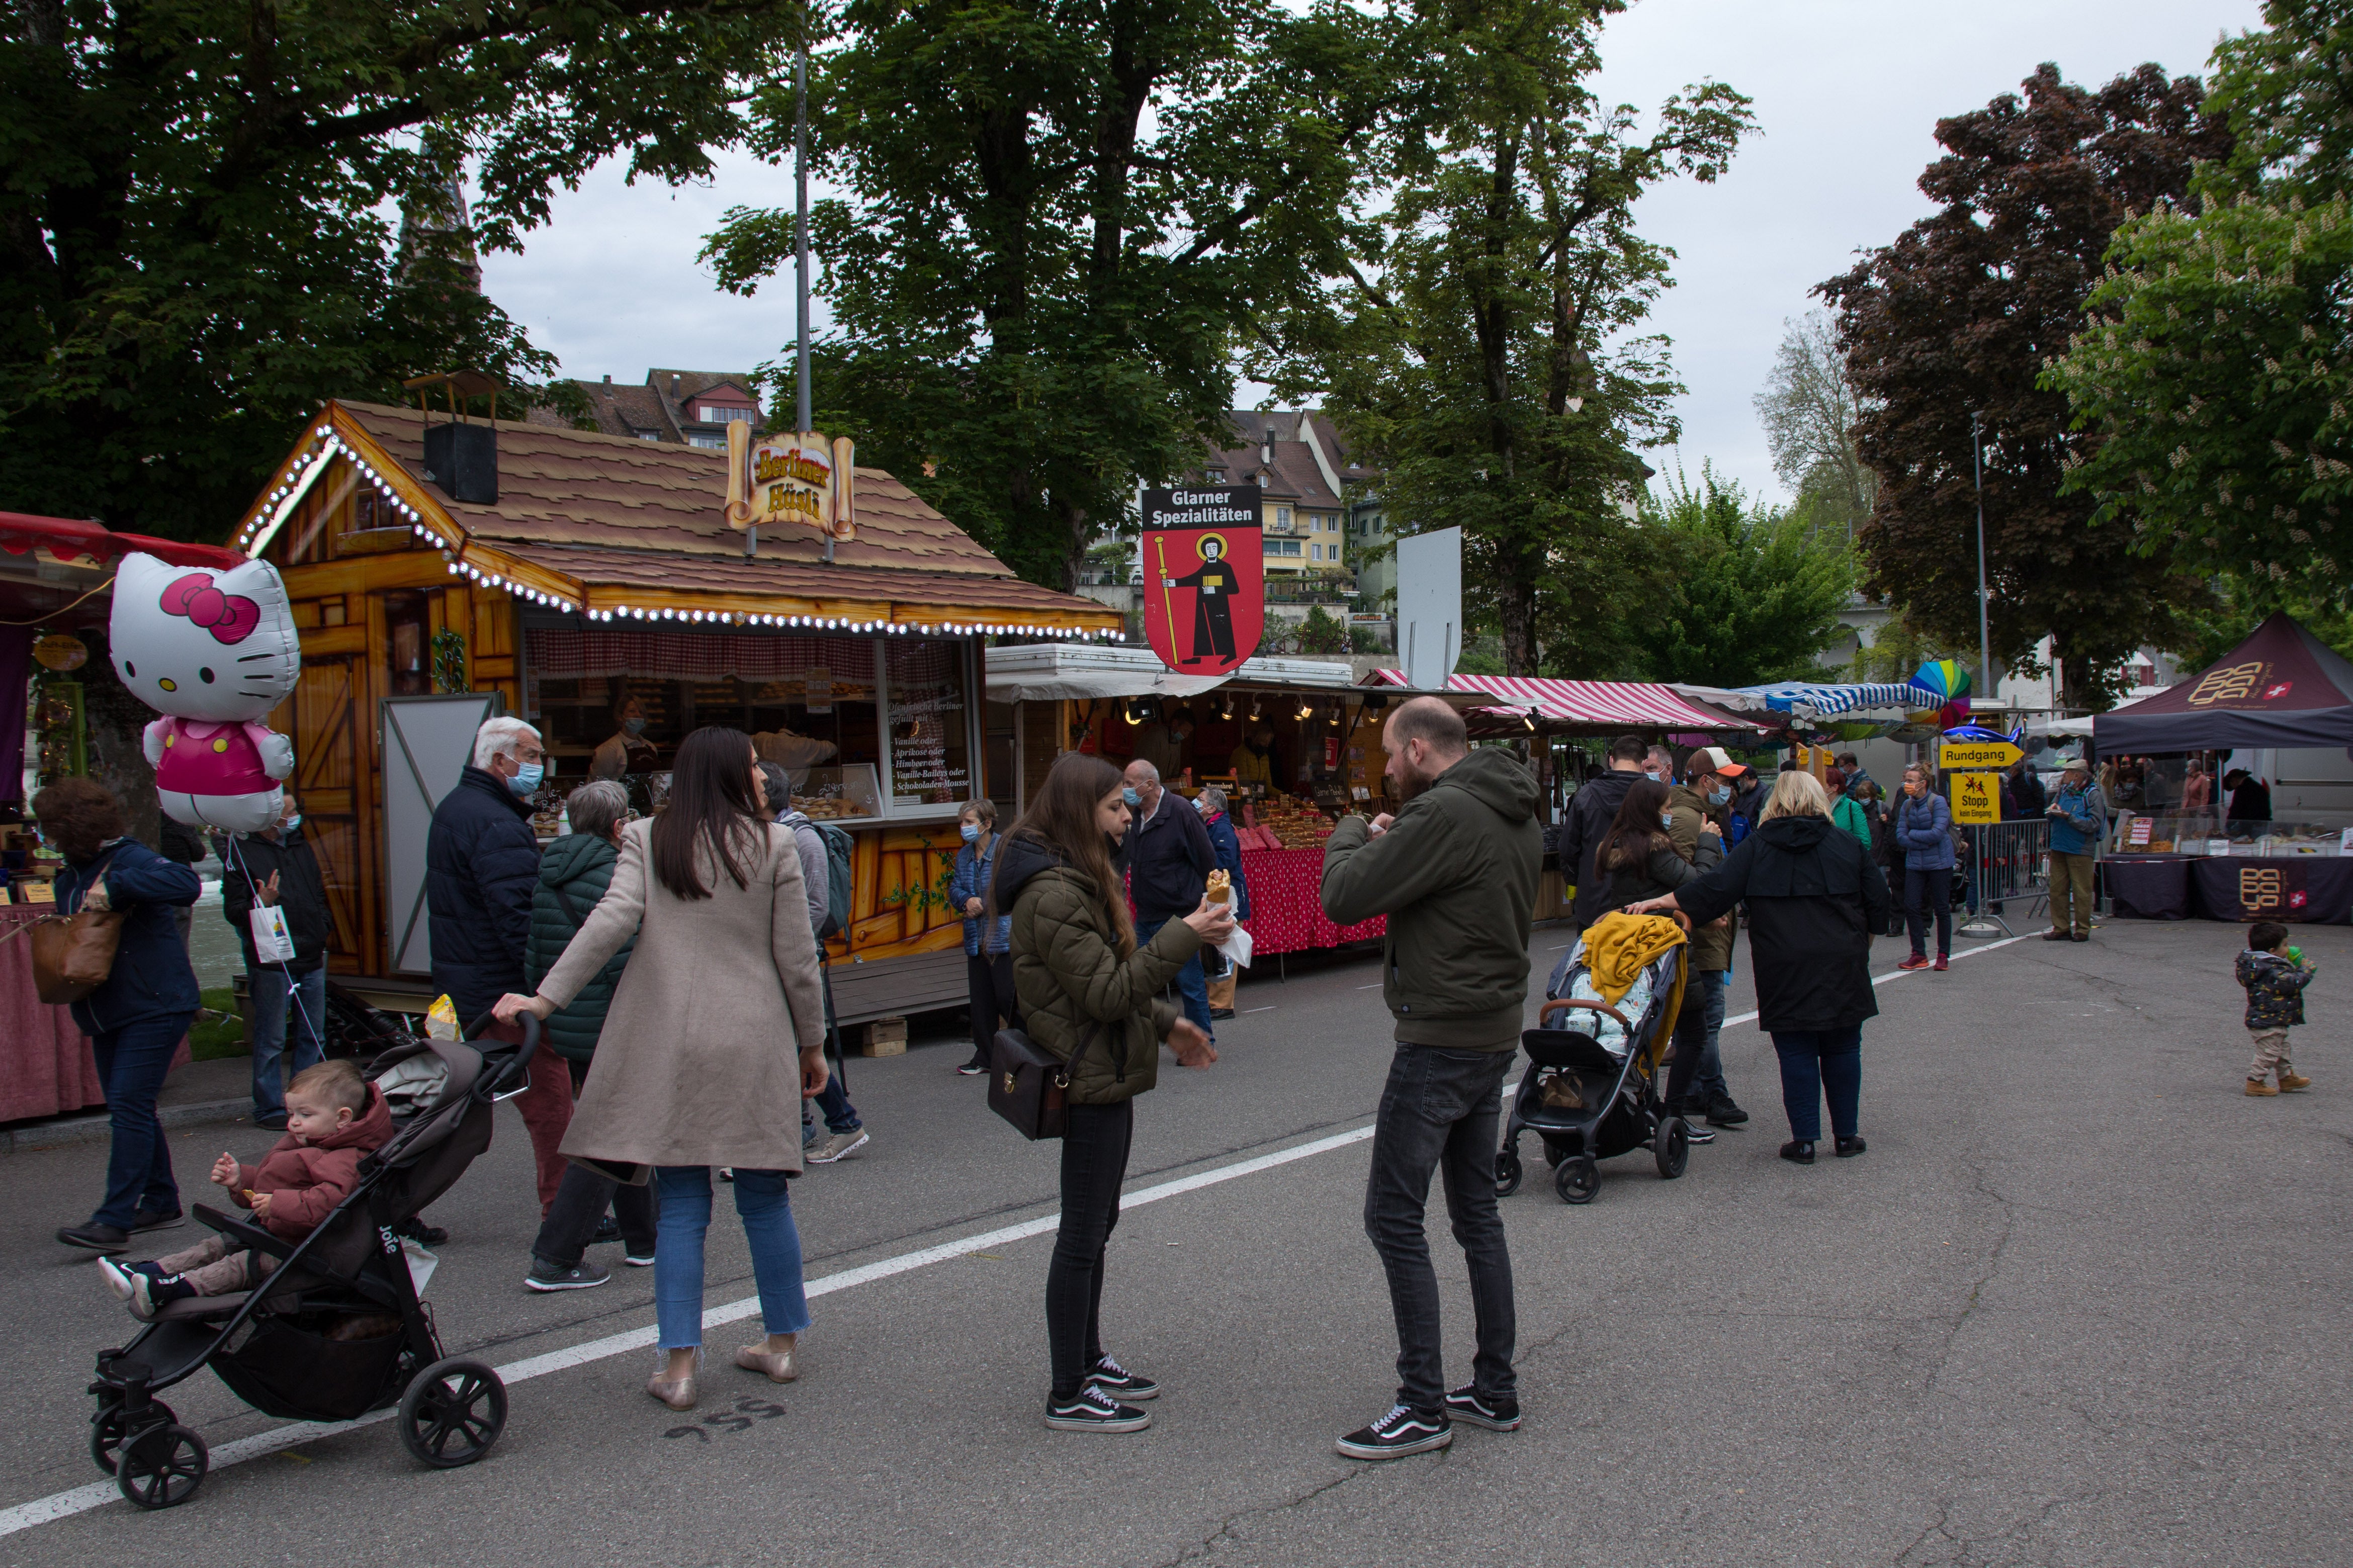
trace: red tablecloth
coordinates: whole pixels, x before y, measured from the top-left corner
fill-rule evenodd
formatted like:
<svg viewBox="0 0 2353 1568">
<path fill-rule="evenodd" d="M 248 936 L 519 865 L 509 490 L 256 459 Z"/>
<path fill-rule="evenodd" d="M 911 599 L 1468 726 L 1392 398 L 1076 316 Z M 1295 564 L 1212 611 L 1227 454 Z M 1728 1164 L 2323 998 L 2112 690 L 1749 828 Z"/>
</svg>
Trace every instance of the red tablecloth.
<svg viewBox="0 0 2353 1568">
<path fill-rule="evenodd" d="M 41 1004 L 35 988 L 29 938 L 15 935 L 48 910 L 44 906 L 0 905 L 0 1121 L 54 1115 L 104 1104 L 104 1092 L 88 1044 L 66 1006 Z"/>
<path fill-rule="evenodd" d="M 1320 903 L 1320 887 L 1324 852 L 1320 849 L 1245 850 L 1241 858 L 1251 909 L 1251 918 L 1244 923 L 1251 935 L 1253 958 L 1378 939 L 1386 933 L 1386 917 L 1343 928 L 1326 919 Z"/>
</svg>

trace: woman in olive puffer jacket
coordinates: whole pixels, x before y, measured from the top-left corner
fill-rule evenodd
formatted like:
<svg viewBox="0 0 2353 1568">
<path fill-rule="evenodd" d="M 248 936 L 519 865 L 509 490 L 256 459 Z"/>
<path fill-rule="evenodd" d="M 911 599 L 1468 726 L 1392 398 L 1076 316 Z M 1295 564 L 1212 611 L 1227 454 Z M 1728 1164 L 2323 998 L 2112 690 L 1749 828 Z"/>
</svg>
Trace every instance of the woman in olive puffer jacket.
<svg viewBox="0 0 2353 1568">
<path fill-rule="evenodd" d="M 1015 985 L 1026 1029 L 1036 1043 L 1068 1065 L 1068 1121 L 1061 1159 L 1061 1217 L 1047 1287 L 1052 1380 L 1046 1425 L 1062 1430 L 1126 1432 L 1147 1426 L 1150 1416 L 1124 1400 L 1150 1399 L 1158 1385 L 1124 1369 L 1103 1351 L 1099 1324 L 1103 1250 L 1117 1216 L 1132 1130 L 1132 1100 L 1156 1082 L 1159 1043 L 1166 1039 L 1183 1066 L 1207 1068 L 1217 1057 L 1205 1034 L 1160 999 L 1160 993 L 1202 946 L 1226 941 L 1234 926 L 1228 906 L 1209 903 L 1162 927 L 1148 945 L 1138 948 L 1123 887 L 1110 858 L 1130 822 L 1120 772 L 1100 758 L 1073 752 L 1058 760 L 1018 825 L 1004 838 L 988 901 L 988 916 L 1009 911 Z"/>
</svg>

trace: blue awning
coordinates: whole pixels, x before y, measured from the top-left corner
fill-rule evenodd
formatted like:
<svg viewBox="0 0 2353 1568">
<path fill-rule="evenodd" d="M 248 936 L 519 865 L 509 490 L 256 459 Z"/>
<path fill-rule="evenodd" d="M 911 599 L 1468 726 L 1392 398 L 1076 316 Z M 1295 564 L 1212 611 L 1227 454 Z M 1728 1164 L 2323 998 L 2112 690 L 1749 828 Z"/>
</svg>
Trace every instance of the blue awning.
<svg viewBox="0 0 2353 1568">
<path fill-rule="evenodd" d="M 1762 700 L 1768 708 L 1806 717 L 1823 718 L 1862 709 L 1883 708 L 1915 710 L 1941 707 L 1945 699 L 1928 689 L 1907 682 L 1830 684 L 1799 682 L 1781 682 L 1737 689 L 1746 695 Z"/>
</svg>

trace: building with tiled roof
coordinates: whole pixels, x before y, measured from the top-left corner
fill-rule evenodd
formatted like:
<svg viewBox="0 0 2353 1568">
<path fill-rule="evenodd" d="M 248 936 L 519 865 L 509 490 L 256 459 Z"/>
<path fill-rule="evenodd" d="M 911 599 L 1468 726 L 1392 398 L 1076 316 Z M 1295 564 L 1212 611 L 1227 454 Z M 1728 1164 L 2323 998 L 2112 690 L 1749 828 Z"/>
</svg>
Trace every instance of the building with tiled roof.
<svg viewBox="0 0 2353 1568">
<path fill-rule="evenodd" d="M 753 378 L 746 373 L 712 373 L 650 368 L 643 384 L 615 384 L 609 375 L 600 382 L 573 381 L 586 399 L 594 429 L 602 434 L 647 441 L 724 450 L 726 424 L 740 419 L 759 429 L 764 417 Z M 527 422 L 553 426 L 568 426 L 572 421 L 549 409 L 535 409 Z"/>
<path fill-rule="evenodd" d="M 1229 413 L 1229 444 L 1208 452 L 1201 468 L 1186 476 L 1187 482 L 1205 484 L 1258 484 L 1262 491 L 1265 568 L 1269 579 L 1336 576 L 1345 570 L 1346 477 L 1335 462 L 1335 434 L 1320 415 L 1239 411 Z"/>
</svg>

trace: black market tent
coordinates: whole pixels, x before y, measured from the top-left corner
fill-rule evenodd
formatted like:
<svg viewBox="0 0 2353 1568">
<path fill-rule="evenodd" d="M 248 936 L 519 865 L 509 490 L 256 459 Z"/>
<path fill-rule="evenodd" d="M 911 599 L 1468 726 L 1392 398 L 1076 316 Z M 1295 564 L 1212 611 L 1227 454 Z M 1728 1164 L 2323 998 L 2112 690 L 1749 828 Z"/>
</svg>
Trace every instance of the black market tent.
<svg viewBox="0 0 2353 1568">
<path fill-rule="evenodd" d="M 2242 644 L 2197 676 L 2094 719 L 2094 743 L 2100 754 L 2176 752 L 2241 748 L 2353 747 L 2353 666 L 2290 616 L 2281 612 L 2265 620 Z"/>
</svg>

